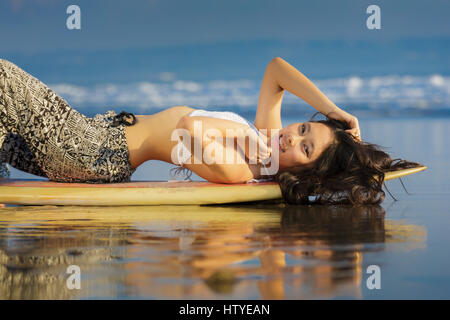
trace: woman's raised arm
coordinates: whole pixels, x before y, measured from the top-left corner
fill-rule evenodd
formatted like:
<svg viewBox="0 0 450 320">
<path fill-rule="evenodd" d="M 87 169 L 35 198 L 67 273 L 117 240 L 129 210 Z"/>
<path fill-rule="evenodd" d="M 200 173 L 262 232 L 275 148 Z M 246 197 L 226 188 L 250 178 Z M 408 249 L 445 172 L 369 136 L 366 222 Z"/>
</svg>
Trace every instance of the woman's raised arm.
<svg viewBox="0 0 450 320">
<path fill-rule="evenodd" d="M 356 118 L 338 107 L 318 88 L 302 73 L 280 57 L 276 57 L 270 61 L 265 71 L 258 102 L 257 112 L 255 120 L 255 125 L 258 129 L 267 128 L 265 129 L 281 128 L 281 105 L 284 89 L 300 98 L 322 113 L 336 119 L 345 121 L 349 124 L 350 128 L 349 132 L 359 136 L 359 126 Z"/>
</svg>

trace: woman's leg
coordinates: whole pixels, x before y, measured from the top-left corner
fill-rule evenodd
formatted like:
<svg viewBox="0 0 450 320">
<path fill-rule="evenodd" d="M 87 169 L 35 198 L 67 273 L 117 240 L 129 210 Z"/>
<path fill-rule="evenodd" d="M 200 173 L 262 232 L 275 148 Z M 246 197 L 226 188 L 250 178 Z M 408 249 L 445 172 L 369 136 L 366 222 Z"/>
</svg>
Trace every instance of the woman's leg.
<svg viewBox="0 0 450 320">
<path fill-rule="evenodd" d="M 69 106 L 67 102 L 55 93 L 43 83 L 9 61 L 0 59 L 0 150 L 5 139 L 9 138 L 8 150 L 9 154 L 8 159 L 14 162 L 13 166 L 27 172 L 47 177 L 51 180 L 65 182 L 90 182 L 94 183 L 127 181 L 133 172 L 129 163 L 124 126 L 113 127 L 115 112 L 111 110 L 104 115 L 97 115 L 93 118 L 86 117 Z"/>
<path fill-rule="evenodd" d="M 20 170 L 30 173 L 46 177 L 45 173 L 41 169 L 34 154 L 30 150 L 26 142 L 20 134 L 19 113 L 24 102 L 19 98 L 30 93 L 22 91 L 24 84 L 21 79 L 13 76 L 16 66 L 4 60 L 0 60 L 0 176 L 4 178 L 8 178 L 10 173 L 6 163 Z"/>
<path fill-rule="evenodd" d="M 4 144 L 2 140 L 8 139 L 8 159 L 13 161 L 13 166 L 27 172 L 44 176 L 56 181 L 82 181 L 99 178 L 89 165 L 98 150 L 100 131 L 93 128 L 91 119 L 81 114 L 69 106 L 66 102 L 43 83 L 9 61 L 0 59 L 0 149 Z"/>
<path fill-rule="evenodd" d="M 0 149 L 0 163 L 9 163 L 13 167 L 19 170 L 27 172 L 42 177 L 46 177 L 46 175 L 37 162 L 34 154 L 32 153 L 27 144 L 21 136 L 13 133 L 9 133 L 4 141 L 3 145 Z"/>
</svg>

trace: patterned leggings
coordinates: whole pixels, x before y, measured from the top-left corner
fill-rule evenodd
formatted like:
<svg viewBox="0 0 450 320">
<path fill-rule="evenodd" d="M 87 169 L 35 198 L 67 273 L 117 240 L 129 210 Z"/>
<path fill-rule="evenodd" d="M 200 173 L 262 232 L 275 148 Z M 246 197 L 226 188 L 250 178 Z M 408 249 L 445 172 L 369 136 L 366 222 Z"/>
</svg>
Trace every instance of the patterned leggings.
<svg viewBox="0 0 450 320">
<path fill-rule="evenodd" d="M 48 178 L 53 181 L 70 182 L 104 183 L 129 181 L 131 176 L 136 169 L 131 166 L 125 133 L 125 125 L 133 125 L 136 120 L 133 114 L 123 112 L 118 115 L 111 109 L 104 114 L 98 114 L 92 118 L 87 117 L 70 107 L 67 103 L 44 84 L 9 61 L 0 59 L 0 174 L 7 175 L 6 162 L 15 168 L 29 173 Z M 123 119 L 123 115 L 132 117 L 134 122 L 130 123 Z"/>
</svg>

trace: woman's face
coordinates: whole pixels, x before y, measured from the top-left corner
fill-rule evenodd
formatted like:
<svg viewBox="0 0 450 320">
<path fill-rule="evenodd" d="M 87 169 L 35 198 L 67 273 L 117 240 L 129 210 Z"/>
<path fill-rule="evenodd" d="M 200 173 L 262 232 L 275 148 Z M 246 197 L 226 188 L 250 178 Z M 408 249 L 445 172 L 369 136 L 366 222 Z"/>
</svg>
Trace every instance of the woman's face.
<svg viewBox="0 0 450 320">
<path fill-rule="evenodd" d="M 277 135 L 273 135 L 271 139 L 271 146 L 272 150 L 276 150 L 273 148 L 278 148 L 279 158 L 279 170 L 286 170 L 291 168 L 295 171 L 295 167 L 306 167 L 311 166 L 314 162 L 333 141 L 333 134 L 330 128 L 322 123 L 312 122 L 301 122 L 292 124 L 280 130 Z"/>
</svg>

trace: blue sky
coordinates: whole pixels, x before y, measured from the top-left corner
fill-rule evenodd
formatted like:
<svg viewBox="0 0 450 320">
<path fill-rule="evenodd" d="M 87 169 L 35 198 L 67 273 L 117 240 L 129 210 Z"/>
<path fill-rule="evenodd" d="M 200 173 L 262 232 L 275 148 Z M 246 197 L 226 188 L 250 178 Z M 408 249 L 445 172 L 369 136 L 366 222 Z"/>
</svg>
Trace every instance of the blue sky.
<svg viewBox="0 0 450 320">
<path fill-rule="evenodd" d="M 69 1 L 63 0 L 1 0 L 0 5 L 0 37 L 2 41 L 0 53 L 14 53 L 33 54 L 41 52 L 68 50 L 79 50 L 92 51 L 99 50 L 141 48 L 190 44 L 208 44 L 244 40 L 271 39 L 293 41 L 309 40 L 360 39 L 382 41 L 399 38 L 412 37 L 450 37 L 450 0 L 398 0 L 394 1 L 358 0 L 339 1 L 329 0 L 304 1 L 298 0 L 183 0 L 145 0 L 124 1 L 102 0 Z M 70 3 L 80 5 L 82 20 L 82 31 L 67 30 L 65 23 L 67 16 L 65 10 Z M 382 30 L 370 31 L 365 27 L 366 9 L 371 4 L 380 5 L 382 17 Z"/>
</svg>

